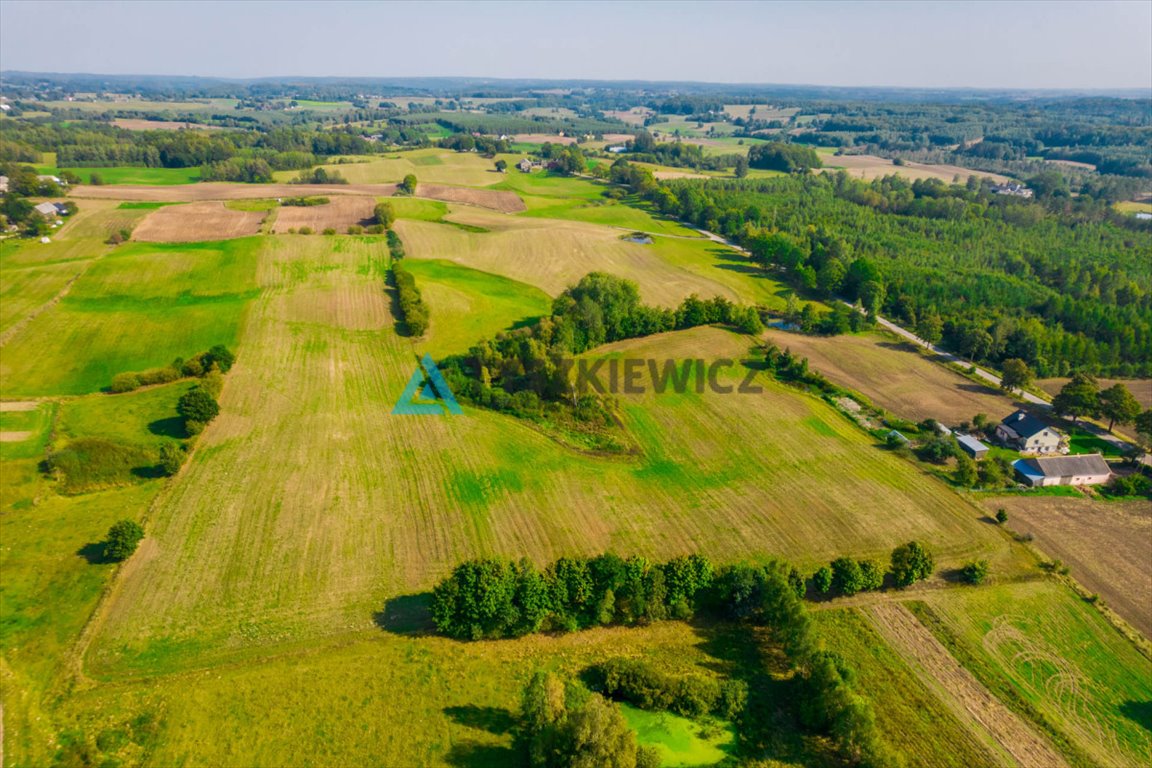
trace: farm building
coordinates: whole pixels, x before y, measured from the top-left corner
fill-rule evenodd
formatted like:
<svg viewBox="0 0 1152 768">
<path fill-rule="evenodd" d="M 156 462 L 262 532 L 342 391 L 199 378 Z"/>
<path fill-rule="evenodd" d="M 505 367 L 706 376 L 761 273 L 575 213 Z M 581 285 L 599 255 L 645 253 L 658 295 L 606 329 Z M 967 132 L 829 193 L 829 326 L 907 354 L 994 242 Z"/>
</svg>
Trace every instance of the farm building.
<svg viewBox="0 0 1152 768">
<path fill-rule="evenodd" d="M 520 161 L 517 165 L 517 167 L 521 172 L 526 173 L 530 173 L 533 167 L 532 163 L 529 159 L 525 158 Z"/>
<path fill-rule="evenodd" d="M 63 185 L 64 183 L 59 177 L 52 175 L 38 175 L 37 178 L 38 181 L 43 182 L 49 181 L 54 183 L 58 185 Z"/>
<path fill-rule="evenodd" d="M 1064 434 L 1021 409 L 1006 417 L 995 429 L 996 439 L 1005 446 L 1026 453 L 1034 453 L 1038 454 L 1055 453 L 1060 450 L 1064 440 Z"/>
<path fill-rule="evenodd" d="M 977 460 L 983 459 L 989 453 L 989 447 L 973 436 L 965 434 L 957 434 L 956 439 L 961 449 L 971 457 Z"/>
<path fill-rule="evenodd" d="M 886 434 L 886 439 L 897 442 L 901 444 L 909 444 L 910 441 L 904 434 L 894 429 Z"/>
<path fill-rule="evenodd" d="M 1097 485 L 1107 482 L 1111 475 L 1111 471 L 1101 454 L 1019 459 L 1013 465 L 1018 476 L 1028 485 L 1035 487 L 1062 485 Z"/>
<path fill-rule="evenodd" d="M 0 193 L 7 193 L 9 190 L 9 177 L 0 174 Z"/>
<path fill-rule="evenodd" d="M 34 210 L 42 216 L 53 220 L 57 218 L 60 212 L 55 204 L 50 202 L 45 202 L 34 206 Z"/>
<path fill-rule="evenodd" d="M 1034 195 L 1032 190 L 1017 182 L 1009 182 L 1002 184 L 997 184 L 992 186 L 991 191 L 996 194 L 1015 196 L 1025 198 L 1030 198 Z"/>
</svg>

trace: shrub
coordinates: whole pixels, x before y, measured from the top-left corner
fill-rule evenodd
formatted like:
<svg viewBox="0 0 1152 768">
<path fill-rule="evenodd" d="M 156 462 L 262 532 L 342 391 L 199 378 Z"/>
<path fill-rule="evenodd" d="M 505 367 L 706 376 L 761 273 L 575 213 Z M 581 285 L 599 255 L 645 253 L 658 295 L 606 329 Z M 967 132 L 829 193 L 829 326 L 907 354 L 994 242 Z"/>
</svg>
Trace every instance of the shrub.
<svg viewBox="0 0 1152 768">
<path fill-rule="evenodd" d="M 193 420 L 185 421 L 185 431 L 190 436 L 194 436 L 200 434 L 206 426 L 205 422 Z"/>
<path fill-rule="evenodd" d="M 834 591 L 845 596 L 852 596 L 863 589 L 863 576 L 859 564 L 851 558 L 843 557 L 831 562 L 832 582 L 832 587 Z"/>
<path fill-rule="evenodd" d="M 185 457 L 185 453 L 182 447 L 175 443 L 166 443 L 161 447 L 159 456 L 161 468 L 167 476 L 175 475 L 181 467 Z"/>
<path fill-rule="evenodd" d="M 409 333 L 414 336 L 421 336 L 427 329 L 429 321 L 427 307 L 424 303 L 412 275 L 403 268 L 400 263 L 396 261 L 393 265 L 391 272 L 398 296 L 398 301 L 402 317 Z"/>
<path fill-rule="evenodd" d="M 1007 522 L 1009 518 L 1008 513 L 1005 508 L 999 508 L 996 513 L 995 518 L 998 524 L 1003 524 Z"/>
<path fill-rule="evenodd" d="M 298 233 L 302 235 L 309 235 L 313 234 L 313 229 L 308 226 L 303 226 L 298 229 Z"/>
<path fill-rule="evenodd" d="M 81 438 L 71 442 L 61 449 L 51 453 L 45 461 L 45 467 L 60 483 L 60 491 L 69 494 L 82 493 L 103 488 L 127 484 L 135 481 L 139 478 L 138 470 L 154 466 L 155 456 L 151 451 L 139 446 L 123 444 L 100 438 Z"/>
<path fill-rule="evenodd" d="M 115 375 L 112 380 L 108 391 L 114 393 L 120 393 L 129 392 L 139 388 L 141 384 L 139 377 L 135 373 L 128 372 Z"/>
<path fill-rule="evenodd" d="M 359 225 L 350 225 L 347 229 L 347 234 L 352 235 L 358 235 L 362 234 L 364 230 L 363 226 Z"/>
<path fill-rule="evenodd" d="M 875 561 L 871 560 L 863 560 L 859 562 L 862 579 L 862 591 L 871 591 L 880 589 L 883 585 L 884 577 L 885 573 L 883 567 Z"/>
<path fill-rule="evenodd" d="M 915 540 L 894 549 L 891 556 L 891 570 L 897 587 L 906 587 L 920 580 L 927 579 L 934 571 L 934 560 L 932 555 L 923 545 Z"/>
<path fill-rule="evenodd" d="M 112 525 L 107 535 L 104 550 L 105 556 L 112 560 L 121 561 L 126 559 L 133 554 L 144 535 L 142 527 L 136 522 L 129 520 L 122 520 Z"/>
<path fill-rule="evenodd" d="M 178 379 L 181 377 L 182 371 L 172 367 L 152 369 L 138 374 L 140 383 L 143 386 L 169 383 Z"/>
<path fill-rule="evenodd" d="M 987 560 L 978 560 L 967 563 L 960 569 L 960 579 L 965 583 L 974 585 L 978 585 L 984 582 L 987 577 L 989 569 L 989 564 Z"/>
<path fill-rule="evenodd" d="M 324 235 L 335 235 L 337 231 L 333 228 L 329 227 L 330 228 L 325 228 L 322 233 Z"/>
<path fill-rule="evenodd" d="M 229 372 L 235 361 L 235 356 L 225 345 L 215 345 L 203 356 L 205 370 L 210 369 L 214 366 L 224 373 Z"/>
<path fill-rule="evenodd" d="M 387 202 L 380 202 L 375 206 L 373 215 L 374 223 L 386 229 L 390 229 L 396 218 L 393 206 Z"/>
<path fill-rule="evenodd" d="M 379 225 L 371 225 L 364 228 L 364 234 L 377 235 L 384 233 L 384 228 Z"/>
<path fill-rule="evenodd" d="M 746 704 L 748 693 L 747 685 L 741 681 L 731 680 L 722 683 L 714 679 L 691 675 L 677 676 L 660 671 L 647 662 L 636 660 L 616 659 L 599 666 L 594 671 L 606 696 L 613 699 L 627 701 L 642 709 L 651 710 L 666 710 L 691 718 L 698 718 L 712 713 L 730 720 L 738 716 Z"/>
<path fill-rule="evenodd" d="M 826 566 L 821 566 L 813 575 L 813 584 L 819 594 L 827 594 L 831 588 L 833 580 L 833 575 L 831 569 Z"/>
<path fill-rule="evenodd" d="M 180 416 L 184 418 L 187 425 L 191 423 L 206 425 L 219 413 L 219 405 L 210 394 L 199 386 L 190 390 L 181 397 L 177 404 L 177 410 Z M 188 433 L 192 433 L 190 428 Z"/>
</svg>

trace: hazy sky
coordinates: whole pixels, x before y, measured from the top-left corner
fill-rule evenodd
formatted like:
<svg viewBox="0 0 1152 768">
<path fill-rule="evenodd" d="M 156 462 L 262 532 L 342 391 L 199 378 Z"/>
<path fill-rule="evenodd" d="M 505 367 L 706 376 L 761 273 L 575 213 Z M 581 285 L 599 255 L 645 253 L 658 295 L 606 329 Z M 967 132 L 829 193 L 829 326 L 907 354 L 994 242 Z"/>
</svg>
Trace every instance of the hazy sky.
<svg viewBox="0 0 1152 768">
<path fill-rule="evenodd" d="M 180 2 L 73 2 L 0 0 L 0 69 L 115 74 L 170 74 L 242 77 L 287 75 L 334 76 L 437 76 L 684 80 L 721 82 L 963 87 L 1152 88 L 1152 0 L 1084 0 L 1008 2 L 551 2 L 219 2 L 211 0 Z"/>
</svg>

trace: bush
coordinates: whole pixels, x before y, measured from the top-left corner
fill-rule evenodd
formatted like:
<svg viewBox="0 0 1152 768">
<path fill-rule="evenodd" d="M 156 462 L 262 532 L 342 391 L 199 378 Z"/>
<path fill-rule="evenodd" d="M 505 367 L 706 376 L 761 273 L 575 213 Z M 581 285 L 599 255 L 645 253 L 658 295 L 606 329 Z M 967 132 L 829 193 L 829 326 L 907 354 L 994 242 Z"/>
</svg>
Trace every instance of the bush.
<svg viewBox="0 0 1152 768">
<path fill-rule="evenodd" d="M 324 235 L 335 235 L 337 231 L 333 228 L 329 227 L 330 228 L 325 228 L 322 233 Z"/>
<path fill-rule="evenodd" d="M 917 581 L 927 579 L 934 571 L 934 560 L 932 555 L 923 545 L 915 540 L 894 549 L 891 556 L 891 570 L 897 586 L 902 588 L 911 585 Z"/>
<path fill-rule="evenodd" d="M 863 576 L 859 564 L 851 558 L 843 557 L 831 562 L 832 582 L 832 587 L 834 591 L 845 596 L 852 596 L 863 589 Z"/>
<path fill-rule="evenodd" d="M 308 226 L 303 226 L 298 229 L 298 234 L 305 235 L 309 235 L 313 234 L 313 229 Z"/>
<path fill-rule="evenodd" d="M 373 215 L 374 223 L 386 229 L 390 229 L 396 218 L 393 206 L 387 202 L 380 202 L 375 206 Z"/>
<path fill-rule="evenodd" d="M 960 569 L 960 579 L 965 583 L 974 585 L 978 585 L 984 582 L 987 577 L 989 570 L 989 564 L 987 560 L 978 560 L 967 563 Z"/>
<path fill-rule="evenodd" d="M 358 235 L 363 234 L 364 230 L 363 226 L 359 225 L 350 225 L 347 229 L 347 234 L 352 235 Z"/>
<path fill-rule="evenodd" d="M 738 716 L 746 704 L 748 693 L 747 685 L 741 681 L 729 680 L 722 683 L 714 679 L 697 676 L 674 676 L 661 671 L 644 661 L 617 659 L 601 665 L 594 670 L 604 694 L 612 699 L 626 701 L 642 709 L 651 710 L 666 710 L 691 718 L 714 714 L 730 720 Z"/>
<path fill-rule="evenodd" d="M 1009 517 L 1008 512 L 1003 508 L 999 508 L 996 513 L 995 518 L 998 524 L 1004 524 L 1008 521 Z"/>
<path fill-rule="evenodd" d="M 427 307 L 424 303 L 412 275 L 403 268 L 400 262 L 395 262 L 393 266 L 391 272 L 398 296 L 398 301 L 402 317 L 409 333 L 413 336 L 421 336 L 426 332 L 429 321 L 429 312 Z"/>
<path fill-rule="evenodd" d="M 821 594 L 827 594 L 831 590 L 833 579 L 833 575 L 831 570 L 828 566 L 823 566 L 816 571 L 813 575 L 813 584 L 817 592 Z"/>
<path fill-rule="evenodd" d="M 219 405 L 210 394 L 199 386 L 190 390 L 181 397 L 177 404 L 177 410 L 180 416 L 185 419 L 186 425 L 192 424 L 205 425 L 217 416 L 219 412 Z M 189 427 L 189 434 L 193 434 Z"/>
<path fill-rule="evenodd" d="M 175 475 L 181 467 L 185 457 L 185 453 L 182 447 L 175 443 L 165 443 L 160 450 L 160 466 L 164 473 L 169 476 Z"/>
<path fill-rule="evenodd" d="M 117 561 L 123 561 L 133 554 L 144 535 L 142 527 L 136 522 L 129 520 L 123 520 L 114 524 L 110 528 L 105 541 L 104 553 L 107 558 Z"/>
<path fill-rule="evenodd" d="M 134 373 L 121 373 L 114 376 L 109 387 L 109 391 L 113 393 L 123 393 L 132 391 L 138 389 L 141 385 L 139 377 Z"/>
<path fill-rule="evenodd" d="M 60 491 L 67 494 L 83 493 L 104 488 L 136 482 L 139 478 L 139 471 L 155 465 L 155 453 L 140 446 L 123 444 L 100 438 L 82 438 L 72 441 L 59 450 L 52 452 L 45 461 L 45 467 L 60 483 Z"/>
</svg>

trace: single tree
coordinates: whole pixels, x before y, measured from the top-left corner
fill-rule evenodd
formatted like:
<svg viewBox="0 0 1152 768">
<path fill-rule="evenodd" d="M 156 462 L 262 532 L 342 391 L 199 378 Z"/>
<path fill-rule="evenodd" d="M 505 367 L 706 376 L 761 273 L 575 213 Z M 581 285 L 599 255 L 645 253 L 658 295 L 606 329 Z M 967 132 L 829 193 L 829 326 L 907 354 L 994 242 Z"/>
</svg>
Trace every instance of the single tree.
<svg viewBox="0 0 1152 768">
<path fill-rule="evenodd" d="M 1096 380 L 1090 375 L 1077 372 L 1052 400 L 1052 407 L 1055 413 L 1064 416 L 1070 416 L 1074 422 L 1081 416 L 1092 416 L 1098 413 L 1099 406 L 1098 399 L 1099 392 Z"/>
<path fill-rule="evenodd" d="M 380 202 L 374 207 L 373 221 L 386 229 L 390 229 L 395 220 L 395 212 L 393 206 L 387 202 Z"/>
<path fill-rule="evenodd" d="M 747 158 L 745 156 L 741 156 L 736 159 L 734 169 L 734 174 L 736 178 L 745 178 L 748 174 L 749 167 Z"/>
<path fill-rule="evenodd" d="M 1003 360 L 1002 367 L 1001 388 L 1010 392 L 1018 388 L 1026 387 L 1032 382 L 1034 374 L 1025 361 L 1014 358 Z"/>
<path fill-rule="evenodd" d="M 960 579 L 965 583 L 974 585 L 978 585 L 985 581 L 987 577 L 989 569 L 989 564 L 987 560 L 978 560 L 967 563 L 961 568 L 960 575 Z"/>
<path fill-rule="evenodd" d="M 507 166 L 507 162 L 503 159 L 497 159 L 494 164 L 497 172 L 502 173 L 506 172 Z"/>
<path fill-rule="evenodd" d="M 1125 425 L 1133 422 L 1141 414 L 1141 407 L 1139 403 L 1123 383 L 1117 383 L 1112 386 L 1100 392 L 1098 396 L 1098 406 L 1100 414 L 1109 419 L 1108 431 L 1111 432 L 1115 424 Z"/>
<path fill-rule="evenodd" d="M 1007 522 L 1009 518 L 1008 511 L 1004 508 L 999 508 L 996 513 L 995 518 L 998 524 L 1003 524 Z"/>
<path fill-rule="evenodd" d="M 821 566 L 813 575 L 813 584 L 818 593 L 823 594 L 827 594 L 830 590 L 832 585 L 833 577 L 831 569 L 826 566 Z"/>
<path fill-rule="evenodd" d="M 973 487 L 976 483 L 978 479 L 978 472 L 974 461 L 965 453 L 962 452 L 957 455 L 957 463 L 954 475 L 954 479 L 957 485 L 967 488 Z"/>
<path fill-rule="evenodd" d="M 219 412 L 219 405 L 213 397 L 201 388 L 196 387 L 186 393 L 178 400 L 177 411 L 186 423 L 195 423 L 206 426 Z"/>
<path fill-rule="evenodd" d="M 179 470 L 184 460 L 185 453 L 180 445 L 173 443 L 166 443 L 160 448 L 159 461 L 160 465 L 165 474 L 169 476 L 175 475 Z"/>
<path fill-rule="evenodd" d="M 406 175 L 398 186 L 398 192 L 407 195 L 412 195 L 416 193 L 418 183 L 416 176 L 412 174 Z"/>
<path fill-rule="evenodd" d="M 104 553 L 107 558 L 117 561 L 123 561 L 133 554 L 144 535 L 142 527 L 134 521 L 128 520 L 122 520 L 112 525 L 106 537 Z"/>
<path fill-rule="evenodd" d="M 843 557 L 831 562 L 832 586 L 834 591 L 845 596 L 852 596 L 863 589 L 863 576 L 859 563 L 851 558 Z"/>
<path fill-rule="evenodd" d="M 932 555 L 923 545 L 916 541 L 911 541 L 894 549 L 891 556 L 891 569 L 896 585 L 900 587 L 906 587 L 918 581 L 928 578 L 934 570 L 934 560 Z"/>
</svg>

